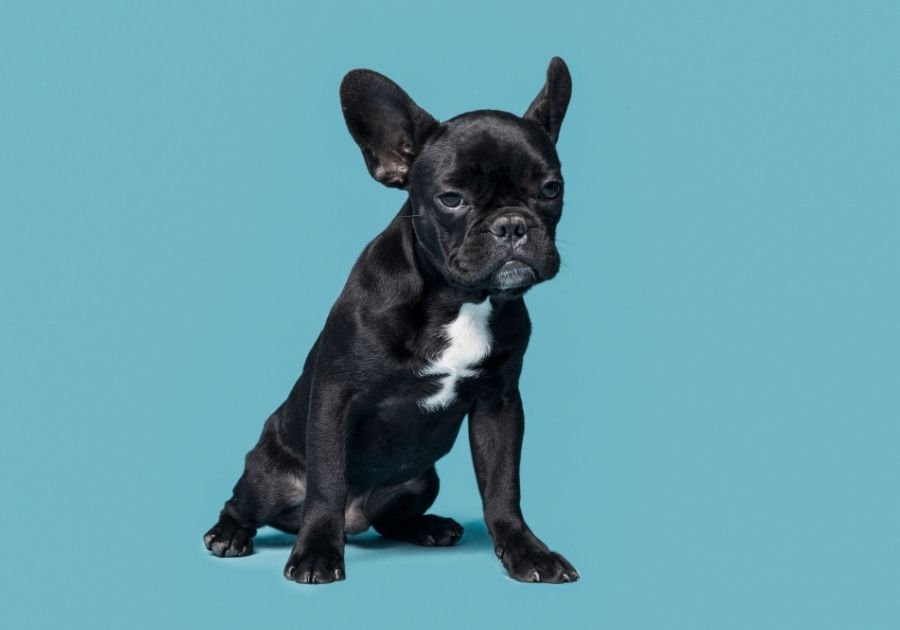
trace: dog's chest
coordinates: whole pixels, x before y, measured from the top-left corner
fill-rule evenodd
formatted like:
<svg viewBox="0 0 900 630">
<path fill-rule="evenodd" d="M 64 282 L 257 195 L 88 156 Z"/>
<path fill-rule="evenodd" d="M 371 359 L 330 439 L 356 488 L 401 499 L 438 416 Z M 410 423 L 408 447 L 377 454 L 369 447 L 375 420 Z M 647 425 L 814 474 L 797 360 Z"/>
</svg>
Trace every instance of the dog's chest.
<svg viewBox="0 0 900 630">
<path fill-rule="evenodd" d="M 492 338 L 489 325 L 492 306 L 489 298 L 479 304 L 467 303 L 462 305 L 456 318 L 442 329 L 447 344 L 438 356 L 419 372 L 420 376 L 440 376 L 438 390 L 433 394 L 419 401 L 420 406 L 427 411 L 436 411 L 447 407 L 456 400 L 456 388 L 460 380 L 478 375 L 477 365 L 487 357 L 491 350 Z"/>
</svg>

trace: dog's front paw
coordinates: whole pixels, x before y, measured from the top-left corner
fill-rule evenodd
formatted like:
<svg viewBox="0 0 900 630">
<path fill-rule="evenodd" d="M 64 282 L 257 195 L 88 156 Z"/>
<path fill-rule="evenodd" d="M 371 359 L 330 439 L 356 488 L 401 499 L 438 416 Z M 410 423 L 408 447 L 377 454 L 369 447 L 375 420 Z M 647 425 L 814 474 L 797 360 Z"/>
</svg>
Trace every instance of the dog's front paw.
<svg viewBox="0 0 900 630">
<path fill-rule="evenodd" d="M 561 555 L 548 549 L 538 540 L 530 540 L 524 537 L 518 537 L 497 545 L 495 550 L 503 565 L 512 579 L 528 582 L 560 583 L 573 582 L 579 579 L 580 575 L 571 564 Z"/>
<path fill-rule="evenodd" d="M 323 584 L 345 579 L 345 571 L 343 554 L 333 545 L 329 543 L 317 543 L 308 546 L 304 545 L 300 550 L 294 550 L 286 565 L 284 572 L 286 578 L 302 584 Z"/>
</svg>

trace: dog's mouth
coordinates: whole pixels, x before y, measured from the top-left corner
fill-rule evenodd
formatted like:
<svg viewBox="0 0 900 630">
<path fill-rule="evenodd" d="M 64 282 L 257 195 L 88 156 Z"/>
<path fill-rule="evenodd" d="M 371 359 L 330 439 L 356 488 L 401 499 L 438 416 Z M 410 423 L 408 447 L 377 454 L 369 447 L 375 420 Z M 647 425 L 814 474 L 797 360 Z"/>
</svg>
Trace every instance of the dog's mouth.
<svg viewBox="0 0 900 630">
<path fill-rule="evenodd" d="M 465 279 L 454 272 L 452 264 L 448 270 L 448 278 L 452 284 L 464 289 L 482 291 L 492 296 L 512 298 L 522 295 L 531 287 L 543 279 L 537 268 L 530 262 L 517 256 L 498 261 L 494 267 L 485 273 L 479 274 L 478 279 Z"/>
<path fill-rule="evenodd" d="M 530 288 L 541 280 L 539 273 L 533 266 L 521 260 L 514 259 L 506 261 L 490 274 L 488 293 L 496 297 L 506 299 L 516 298 L 522 295 Z"/>
<path fill-rule="evenodd" d="M 514 259 L 504 262 L 490 274 L 490 286 L 504 292 L 525 287 L 529 287 L 539 280 L 539 276 L 535 268 L 522 260 Z"/>
</svg>

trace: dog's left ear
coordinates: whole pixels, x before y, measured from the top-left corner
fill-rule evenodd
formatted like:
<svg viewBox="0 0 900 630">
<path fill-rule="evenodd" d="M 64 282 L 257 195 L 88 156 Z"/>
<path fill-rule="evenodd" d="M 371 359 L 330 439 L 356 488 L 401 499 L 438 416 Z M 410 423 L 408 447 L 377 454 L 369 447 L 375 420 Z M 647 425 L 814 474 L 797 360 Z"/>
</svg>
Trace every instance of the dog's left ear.
<svg viewBox="0 0 900 630">
<path fill-rule="evenodd" d="M 554 143 L 558 140 L 561 125 L 571 97 L 572 85 L 570 73 L 564 61 L 559 57 L 554 57 L 548 67 L 545 85 L 529 107 L 524 117 L 536 121 L 542 125 Z"/>
<path fill-rule="evenodd" d="M 360 148 L 369 171 L 373 178 L 389 187 L 405 188 L 407 182 L 409 168 L 425 141 L 438 126 L 438 122 L 420 107 L 395 83 L 385 76 L 371 70 L 357 69 L 348 73 L 341 83 L 340 96 L 343 113 L 350 133 Z"/>
</svg>

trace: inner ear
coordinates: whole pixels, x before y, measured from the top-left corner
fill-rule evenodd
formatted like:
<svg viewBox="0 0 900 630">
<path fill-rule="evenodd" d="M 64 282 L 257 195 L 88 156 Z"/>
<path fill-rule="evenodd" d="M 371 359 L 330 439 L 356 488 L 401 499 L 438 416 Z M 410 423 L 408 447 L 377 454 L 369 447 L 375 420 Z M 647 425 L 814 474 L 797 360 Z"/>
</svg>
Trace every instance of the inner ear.
<svg viewBox="0 0 900 630">
<path fill-rule="evenodd" d="M 341 105 L 348 129 L 361 150 L 368 169 L 373 178 L 387 186 L 401 188 L 407 185 L 409 169 L 427 139 L 437 127 L 437 121 L 418 105 L 395 83 L 385 76 L 370 70 L 359 69 L 349 72 L 343 79 L 340 90 Z"/>
<path fill-rule="evenodd" d="M 545 84 L 526 112 L 524 118 L 535 120 L 545 129 L 553 142 L 557 142 L 562 122 L 570 100 L 572 87 L 571 77 L 566 64 L 560 57 L 554 57 L 549 64 Z"/>
</svg>

